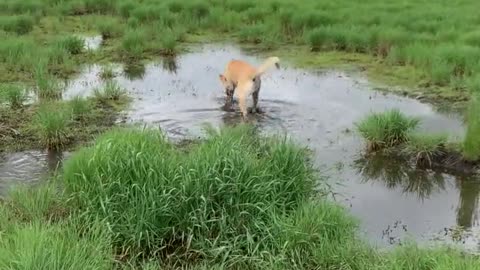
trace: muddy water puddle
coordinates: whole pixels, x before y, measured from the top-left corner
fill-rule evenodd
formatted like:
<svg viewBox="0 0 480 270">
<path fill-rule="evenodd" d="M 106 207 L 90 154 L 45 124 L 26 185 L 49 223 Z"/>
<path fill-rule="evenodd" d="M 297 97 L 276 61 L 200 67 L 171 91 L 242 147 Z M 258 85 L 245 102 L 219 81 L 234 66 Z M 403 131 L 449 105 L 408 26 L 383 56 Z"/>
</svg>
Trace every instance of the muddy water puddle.
<svg viewBox="0 0 480 270">
<path fill-rule="evenodd" d="M 316 162 L 335 189 L 335 199 L 347 206 L 361 222 L 363 231 L 372 242 L 381 246 L 395 244 L 407 237 L 423 240 L 455 241 L 468 248 L 476 249 L 477 243 L 475 233 L 479 227 L 478 204 L 480 182 L 467 176 L 454 176 L 439 172 L 418 171 L 403 163 L 382 157 L 369 160 L 362 159 L 363 141 L 354 131 L 354 124 L 370 112 L 397 108 L 409 115 L 420 117 L 422 121 L 421 129 L 431 132 L 447 132 L 453 137 L 463 137 L 464 126 L 456 114 L 440 113 L 430 106 L 411 99 L 372 91 L 373 87 L 364 77 L 339 71 L 307 71 L 285 67 L 266 74 L 262 79 L 259 106 L 262 113 L 250 116 L 264 131 L 286 132 L 315 151 Z M 174 59 L 168 59 L 145 65 L 115 66 L 116 80 L 134 99 L 132 106 L 127 112 L 127 122 L 140 122 L 160 127 L 174 138 L 201 136 L 202 124 L 208 123 L 218 126 L 237 123 L 242 120 L 237 106 L 234 112 L 223 110 L 224 94 L 217 77 L 231 58 L 245 59 L 254 64 L 260 64 L 262 60 L 246 54 L 235 47 L 206 46 Z M 81 74 L 70 82 L 64 95 L 67 99 L 77 95 L 87 96 L 92 94 L 94 88 L 103 85 L 99 75 L 102 66 L 94 65 L 85 68 Z M 460 233 L 458 226 L 466 227 L 466 233 Z"/>
<path fill-rule="evenodd" d="M 13 185 L 23 184 L 28 185 L 37 183 L 39 179 L 44 179 L 54 172 L 60 167 L 63 160 L 70 154 L 59 151 L 52 150 L 46 151 L 48 150 L 42 151 L 33 150 L 31 151 L 27 151 L 12 153 L 0 153 L 0 196 L 5 196 Z"/>
</svg>

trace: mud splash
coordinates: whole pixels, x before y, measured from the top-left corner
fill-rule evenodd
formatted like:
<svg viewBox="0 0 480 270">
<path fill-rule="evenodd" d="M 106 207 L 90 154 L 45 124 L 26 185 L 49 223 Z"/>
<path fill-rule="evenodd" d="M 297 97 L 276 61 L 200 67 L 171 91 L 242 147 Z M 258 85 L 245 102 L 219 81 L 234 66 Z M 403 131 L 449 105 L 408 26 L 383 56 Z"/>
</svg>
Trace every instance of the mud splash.
<svg viewBox="0 0 480 270">
<path fill-rule="evenodd" d="M 368 113 L 397 108 L 409 115 L 416 116 L 422 120 L 421 129 L 430 132 L 442 132 L 449 131 L 451 136 L 462 137 L 465 129 L 461 120 L 455 113 L 438 112 L 432 107 L 411 99 L 376 92 L 366 79 L 356 75 L 338 71 L 307 71 L 289 68 L 284 68 L 270 73 L 263 77 L 259 105 L 263 113 L 251 116 L 264 131 L 286 132 L 315 151 L 316 162 L 335 186 L 336 199 L 350 208 L 352 213 L 361 220 L 363 229 L 372 242 L 383 246 L 396 243 L 407 236 L 422 240 L 460 241 L 465 247 L 475 249 L 477 244 L 473 233 L 479 230 L 478 205 L 480 182 L 467 176 L 455 176 L 435 171 L 418 171 L 407 164 L 385 158 L 362 160 L 360 152 L 364 149 L 363 141 L 352 131 L 354 124 Z M 237 106 L 235 112 L 223 111 L 224 95 L 218 80 L 218 74 L 223 71 L 225 63 L 232 58 L 245 59 L 254 64 L 260 64 L 262 60 L 248 55 L 235 47 L 205 46 L 192 53 L 146 65 L 117 66 L 115 80 L 128 91 L 134 99 L 126 121 L 144 123 L 160 127 L 174 138 L 194 137 L 201 136 L 202 123 L 210 123 L 215 126 L 235 124 L 242 120 Z M 79 76 L 70 82 L 64 95 L 67 99 L 76 95 L 89 96 L 94 88 L 103 85 L 99 75 L 102 66 L 94 65 L 86 68 Z M 464 233 L 458 238 L 458 226 L 464 227 Z"/>
</svg>

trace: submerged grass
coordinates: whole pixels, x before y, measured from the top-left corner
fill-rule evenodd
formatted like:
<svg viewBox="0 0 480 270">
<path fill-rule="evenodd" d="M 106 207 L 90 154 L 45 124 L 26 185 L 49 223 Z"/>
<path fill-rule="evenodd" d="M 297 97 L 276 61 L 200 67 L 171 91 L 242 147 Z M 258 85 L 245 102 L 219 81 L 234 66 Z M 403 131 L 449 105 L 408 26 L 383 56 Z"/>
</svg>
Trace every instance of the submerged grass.
<svg viewBox="0 0 480 270">
<path fill-rule="evenodd" d="M 54 180 L 39 188 L 16 190 L 9 199 L 0 202 L 0 226 L 3 240 L 0 244 L 0 264 L 3 268 L 28 269 L 42 267 L 50 269 L 315 269 L 413 269 L 417 270 L 444 269 L 476 269 L 480 262 L 478 257 L 444 247 L 426 249 L 410 244 L 383 253 L 370 247 L 357 237 L 357 221 L 350 216 L 345 208 L 321 198 L 311 201 L 318 176 L 308 161 L 308 152 L 303 148 L 282 137 L 265 137 L 258 135 L 251 126 L 240 126 L 216 131 L 209 129 L 209 137 L 185 150 L 179 149 L 156 130 L 127 128 L 117 129 L 101 136 L 94 145 L 76 152 L 65 165 L 60 184 Z"/>
</svg>

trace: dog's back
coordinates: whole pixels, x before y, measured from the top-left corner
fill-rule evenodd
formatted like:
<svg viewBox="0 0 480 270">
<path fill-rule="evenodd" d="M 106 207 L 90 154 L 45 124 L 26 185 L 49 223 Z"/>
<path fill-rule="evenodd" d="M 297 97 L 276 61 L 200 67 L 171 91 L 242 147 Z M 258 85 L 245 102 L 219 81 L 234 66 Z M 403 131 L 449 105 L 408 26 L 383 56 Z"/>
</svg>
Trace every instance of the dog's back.
<svg viewBox="0 0 480 270">
<path fill-rule="evenodd" d="M 238 60 L 231 60 L 227 65 L 227 67 L 224 75 L 236 84 L 239 82 L 247 80 L 256 73 L 256 68 L 244 61 Z"/>
</svg>

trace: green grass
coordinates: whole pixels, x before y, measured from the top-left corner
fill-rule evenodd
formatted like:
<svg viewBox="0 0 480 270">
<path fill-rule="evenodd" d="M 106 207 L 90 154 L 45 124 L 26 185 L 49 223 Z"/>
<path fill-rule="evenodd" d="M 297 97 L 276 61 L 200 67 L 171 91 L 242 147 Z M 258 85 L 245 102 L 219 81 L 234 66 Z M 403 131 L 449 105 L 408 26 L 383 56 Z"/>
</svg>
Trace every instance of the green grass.
<svg viewBox="0 0 480 270">
<path fill-rule="evenodd" d="M 419 119 L 405 115 L 397 109 L 392 109 L 382 113 L 372 113 L 356 124 L 358 133 L 368 141 L 368 150 L 373 151 L 398 145 L 403 143 L 408 140 L 409 133 L 417 127 L 419 123 Z"/>
<path fill-rule="evenodd" d="M 99 33 L 101 34 L 103 39 L 107 39 L 116 38 L 122 36 L 123 32 L 123 30 L 121 22 L 113 18 L 105 18 L 103 19 L 98 21 L 96 26 Z"/>
<path fill-rule="evenodd" d="M 110 80 L 114 78 L 115 77 L 115 73 L 113 65 L 109 64 L 109 65 L 102 66 L 102 68 L 100 72 L 99 77 L 103 80 Z"/>
<path fill-rule="evenodd" d="M 465 158 L 472 161 L 476 161 L 480 159 L 480 117 L 480 96 L 476 91 L 472 96 L 467 112 L 467 129 L 463 143 L 463 154 Z"/>
<path fill-rule="evenodd" d="M 85 42 L 82 38 L 75 36 L 69 36 L 61 39 L 57 42 L 57 46 L 58 46 L 63 49 L 70 53 L 72 55 L 77 55 L 83 52 L 85 44 Z"/>
<path fill-rule="evenodd" d="M 48 72 L 45 65 L 39 62 L 35 68 L 34 76 L 36 83 L 36 91 L 37 97 L 41 100 L 47 100 L 58 99 L 62 97 L 62 93 L 63 91 L 57 79 Z"/>
<path fill-rule="evenodd" d="M 11 109 L 17 109 L 22 107 L 24 103 L 27 99 L 27 93 L 25 89 L 21 86 L 19 85 L 14 85 L 8 84 L 6 85 L 0 85 L 0 100 L 4 101 L 9 105 Z"/>
<path fill-rule="evenodd" d="M 272 213 L 287 213 L 298 207 L 311 194 L 313 187 L 313 171 L 305 162 L 304 150 L 282 140 L 255 141 L 250 129 L 244 127 L 211 134 L 207 141 L 194 149 L 187 155 L 175 149 L 157 130 L 118 130 L 110 132 L 99 139 L 94 147 L 85 149 L 65 163 L 65 179 L 68 190 L 72 191 L 89 213 L 107 220 L 116 235 L 116 243 L 120 247 L 147 254 L 175 255 L 185 259 L 191 256 L 203 256 L 215 260 L 221 260 L 224 255 L 245 256 L 241 250 L 250 248 L 248 237 L 268 237 L 266 225 L 270 223 Z M 191 234 L 190 239 L 184 237 Z M 185 240 L 189 242 L 187 249 Z M 202 255 L 196 251 L 201 250 Z"/>
<path fill-rule="evenodd" d="M 51 149 L 58 149 L 63 147 L 68 140 L 68 126 L 72 116 L 69 110 L 64 108 L 63 104 L 51 102 L 47 102 L 42 104 L 36 113 L 34 120 L 34 124 L 44 146 Z"/>
<path fill-rule="evenodd" d="M 113 101 L 117 101 L 121 99 L 122 97 L 126 95 L 126 90 L 121 87 L 116 81 L 109 79 L 111 80 L 107 80 L 102 88 L 98 88 L 94 89 L 94 98 L 98 101 L 104 103 L 104 102 Z"/>
<path fill-rule="evenodd" d="M 209 128 L 207 138 L 186 148 L 179 148 L 170 142 L 158 130 L 129 128 L 115 129 L 99 137 L 95 144 L 77 151 L 66 163 L 62 174 L 39 187 L 15 189 L 9 198 L 0 203 L 0 226 L 2 233 L 0 244 L 0 266 L 7 269 L 180 269 L 377 269 L 381 270 L 394 269 L 428 270 L 435 269 L 477 269 L 480 262 L 478 257 L 445 247 L 421 248 L 412 242 L 386 251 L 375 250 L 358 237 L 358 223 L 344 208 L 314 192 L 315 184 L 323 183 L 308 161 L 308 151 L 283 137 L 266 137 L 258 135 L 253 127 L 238 126 L 215 131 Z"/>
<path fill-rule="evenodd" d="M 73 118 L 76 120 L 85 120 L 88 114 L 89 115 L 91 110 L 93 109 L 89 100 L 79 96 L 76 96 L 69 101 L 69 106 L 72 113 Z"/>
<path fill-rule="evenodd" d="M 172 56 L 176 54 L 178 50 L 177 38 L 176 33 L 173 32 L 173 30 L 167 30 L 162 32 L 160 44 L 162 54 L 168 56 Z"/>
<path fill-rule="evenodd" d="M 128 30 L 125 34 L 122 39 L 122 47 L 124 52 L 129 59 L 137 60 L 141 58 L 145 50 L 146 50 L 147 42 L 145 33 L 139 30 Z"/>
<path fill-rule="evenodd" d="M 0 24 L 4 31 L 14 33 L 18 35 L 23 35 L 27 34 L 33 30 L 34 24 L 35 22 L 33 17 L 29 15 L 15 15 L 17 16 L 0 17 Z"/>
<path fill-rule="evenodd" d="M 446 153 L 446 148 L 448 141 L 448 136 L 441 134 L 431 134 L 413 133 L 408 136 L 407 144 L 404 150 L 411 155 L 415 156 L 415 160 L 418 165 L 422 165 L 431 166 L 434 158 Z"/>
</svg>

